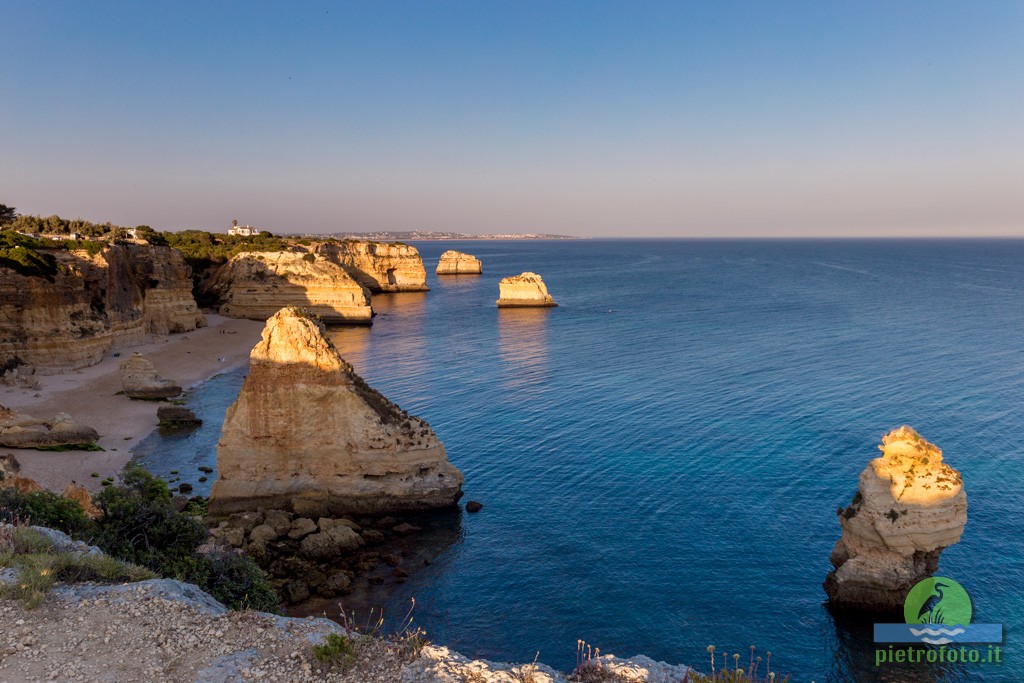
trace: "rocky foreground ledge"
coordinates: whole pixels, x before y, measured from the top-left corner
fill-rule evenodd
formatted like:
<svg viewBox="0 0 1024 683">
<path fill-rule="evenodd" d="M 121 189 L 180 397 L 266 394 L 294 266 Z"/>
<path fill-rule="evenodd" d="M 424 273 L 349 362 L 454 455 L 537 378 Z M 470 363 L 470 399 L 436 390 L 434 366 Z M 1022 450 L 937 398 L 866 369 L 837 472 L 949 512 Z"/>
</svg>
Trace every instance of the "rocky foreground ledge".
<svg viewBox="0 0 1024 683">
<path fill-rule="evenodd" d="M 0 681 L 116 681 L 120 683 L 186 682 L 221 683 L 240 681 L 335 681 L 357 683 L 514 683 L 525 680 L 535 683 L 565 683 L 576 680 L 597 680 L 658 683 L 678 683 L 686 680 L 688 668 L 659 663 L 642 656 L 626 659 L 604 656 L 599 659 L 602 679 L 568 677 L 541 664 L 500 664 L 467 658 L 448 649 L 427 644 L 415 637 L 388 639 L 354 634 L 354 659 L 345 666 L 323 664 L 315 659 L 312 649 L 330 634 L 346 635 L 341 625 L 323 618 L 286 618 L 259 612 L 233 612 L 193 585 L 164 578 L 114 586 L 83 584 L 55 588 L 38 609 L 27 611 L 20 602 L 8 599 L 0 601 Z"/>
</svg>

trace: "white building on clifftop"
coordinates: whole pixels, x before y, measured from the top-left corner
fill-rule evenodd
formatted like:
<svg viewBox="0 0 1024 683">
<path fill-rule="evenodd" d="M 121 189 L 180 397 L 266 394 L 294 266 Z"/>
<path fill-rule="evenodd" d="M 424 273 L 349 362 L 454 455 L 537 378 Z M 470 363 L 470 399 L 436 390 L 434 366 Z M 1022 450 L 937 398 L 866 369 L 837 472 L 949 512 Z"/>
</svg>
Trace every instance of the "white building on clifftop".
<svg viewBox="0 0 1024 683">
<path fill-rule="evenodd" d="M 241 236 L 253 236 L 258 234 L 259 230 L 248 225 L 243 226 L 239 226 L 237 220 L 234 220 L 232 226 L 228 231 L 228 235 Z"/>
</svg>

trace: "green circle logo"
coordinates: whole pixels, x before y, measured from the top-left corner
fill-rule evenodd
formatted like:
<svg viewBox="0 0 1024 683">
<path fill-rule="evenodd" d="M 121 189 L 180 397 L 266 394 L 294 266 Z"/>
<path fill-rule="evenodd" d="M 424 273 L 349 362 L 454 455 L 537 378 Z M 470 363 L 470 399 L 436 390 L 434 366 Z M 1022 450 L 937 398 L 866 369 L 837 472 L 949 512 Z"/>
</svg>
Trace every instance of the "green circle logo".
<svg viewBox="0 0 1024 683">
<path fill-rule="evenodd" d="M 911 589 L 905 601 L 904 612 L 906 623 L 913 624 L 967 625 L 971 622 L 972 612 L 972 603 L 965 589 L 957 582 L 945 577 L 935 576 L 922 580 Z"/>
</svg>

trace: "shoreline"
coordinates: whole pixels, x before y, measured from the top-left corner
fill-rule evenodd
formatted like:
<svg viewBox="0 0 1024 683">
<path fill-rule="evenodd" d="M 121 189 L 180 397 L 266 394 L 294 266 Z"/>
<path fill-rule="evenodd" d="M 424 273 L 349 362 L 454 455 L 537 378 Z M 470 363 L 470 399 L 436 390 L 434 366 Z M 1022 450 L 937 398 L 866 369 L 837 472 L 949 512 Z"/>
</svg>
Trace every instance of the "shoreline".
<svg viewBox="0 0 1024 683">
<path fill-rule="evenodd" d="M 73 481 L 93 492 L 103 489 L 100 482 L 105 476 L 116 477 L 133 456 L 132 449 L 158 427 L 156 411 L 161 402 L 133 400 L 121 395 L 120 360 L 137 351 L 152 362 L 160 375 L 177 381 L 186 391 L 219 374 L 245 365 L 264 327 L 264 322 L 206 314 L 207 326 L 190 332 L 154 337 L 142 345 L 110 351 L 96 365 L 51 375 L 35 375 L 41 387 L 33 390 L 22 386 L 0 386 L 0 405 L 30 416 L 48 418 L 65 411 L 79 423 L 92 427 L 101 434 L 98 443 L 104 451 L 42 451 L 31 449 L 3 449 L 3 453 L 12 453 L 21 466 L 21 476 L 33 479 L 45 488 L 59 492 Z"/>
</svg>

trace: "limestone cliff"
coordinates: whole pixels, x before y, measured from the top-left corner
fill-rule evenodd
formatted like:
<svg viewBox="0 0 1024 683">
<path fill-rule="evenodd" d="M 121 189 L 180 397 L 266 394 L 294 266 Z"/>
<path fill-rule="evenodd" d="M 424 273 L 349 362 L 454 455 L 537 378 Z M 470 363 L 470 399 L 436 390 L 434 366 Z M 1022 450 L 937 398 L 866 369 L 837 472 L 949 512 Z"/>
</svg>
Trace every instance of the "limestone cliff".
<svg viewBox="0 0 1024 683">
<path fill-rule="evenodd" d="M 480 260 L 474 256 L 453 250 L 448 250 L 443 253 L 440 258 L 436 270 L 436 274 L 478 274 L 482 273 L 482 264 Z"/>
<path fill-rule="evenodd" d="M 499 283 L 499 298 L 496 303 L 500 307 L 553 307 L 557 305 L 549 294 L 541 276 L 531 272 L 524 272 L 519 275 L 503 278 Z"/>
<path fill-rule="evenodd" d="M 265 321 L 284 306 L 300 306 L 320 316 L 329 323 L 370 323 L 372 315 L 369 292 L 337 264 L 316 255 L 282 251 L 254 253 L 247 252 L 236 255 L 219 271 L 213 281 L 212 290 L 223 303 L 218 311 L 223 315 Z"/>
<path fill-rule="evenodd" d="M 943 462 L 941 451 L 909 427 L 903 426 L 884 436 L 880 448 L 884 455 L 871 461 L 861 474 L 858 491 L 850 505 L 838 512 L 843 534 L 835 546 L 830 559 L 835 568 L 827 577 L 824 586 L 830 601 L 834 606 L 877 611 L 899 611 L 912 585 L 936 572 L 942 549 L 959 541 L 967 519 L 967 501 L 960 473 Z"/>
<path fill-rule="evenodd" d="M 260 341 L 250 355 L 250 372 L 235 403 L 228 409 L 218 447 L 218 478 L 210 497 L 210 512 L 218 514 L 261 507 L 286 509 L 306 515 L 357 512 L 381 512 L 442 507 L 454 504 L 461 495 L 462 473 L 448 462 L 444 447 L 426 422 L 408 414 L 366 384 L 326 338 L 323 326 L 300 311 L 283 308 L 268 321 Z"/>
<path fill-rule="evenodd" d="M 418 250 L 410 245 L 357 241 L 334 242 L 322 243 L 316 247 L 316 253 L 341 266 L 354 278 L 373 293 L 386 292 L 401 292 L 428 291 L 426 284 L 426 272 Z"/>
<path fill-rule="evenodd" d="M 9 269 L 0 268 L 0 307 L 5 312 L 0 318 L 0 365 L 18 362 L 34 366 L 44 371 L 83 367 L 97 363 L 106 351 L 141 343 L 146 335 L 189 331 L 206 324 L 192 296 L 191 270 L 178 250 L 161 246 L 118 244 L 109 246 L 92 256 L 84 251 L 52 250 L 58 266 L 53 278 L 21 275 Z"/>
</svg>

